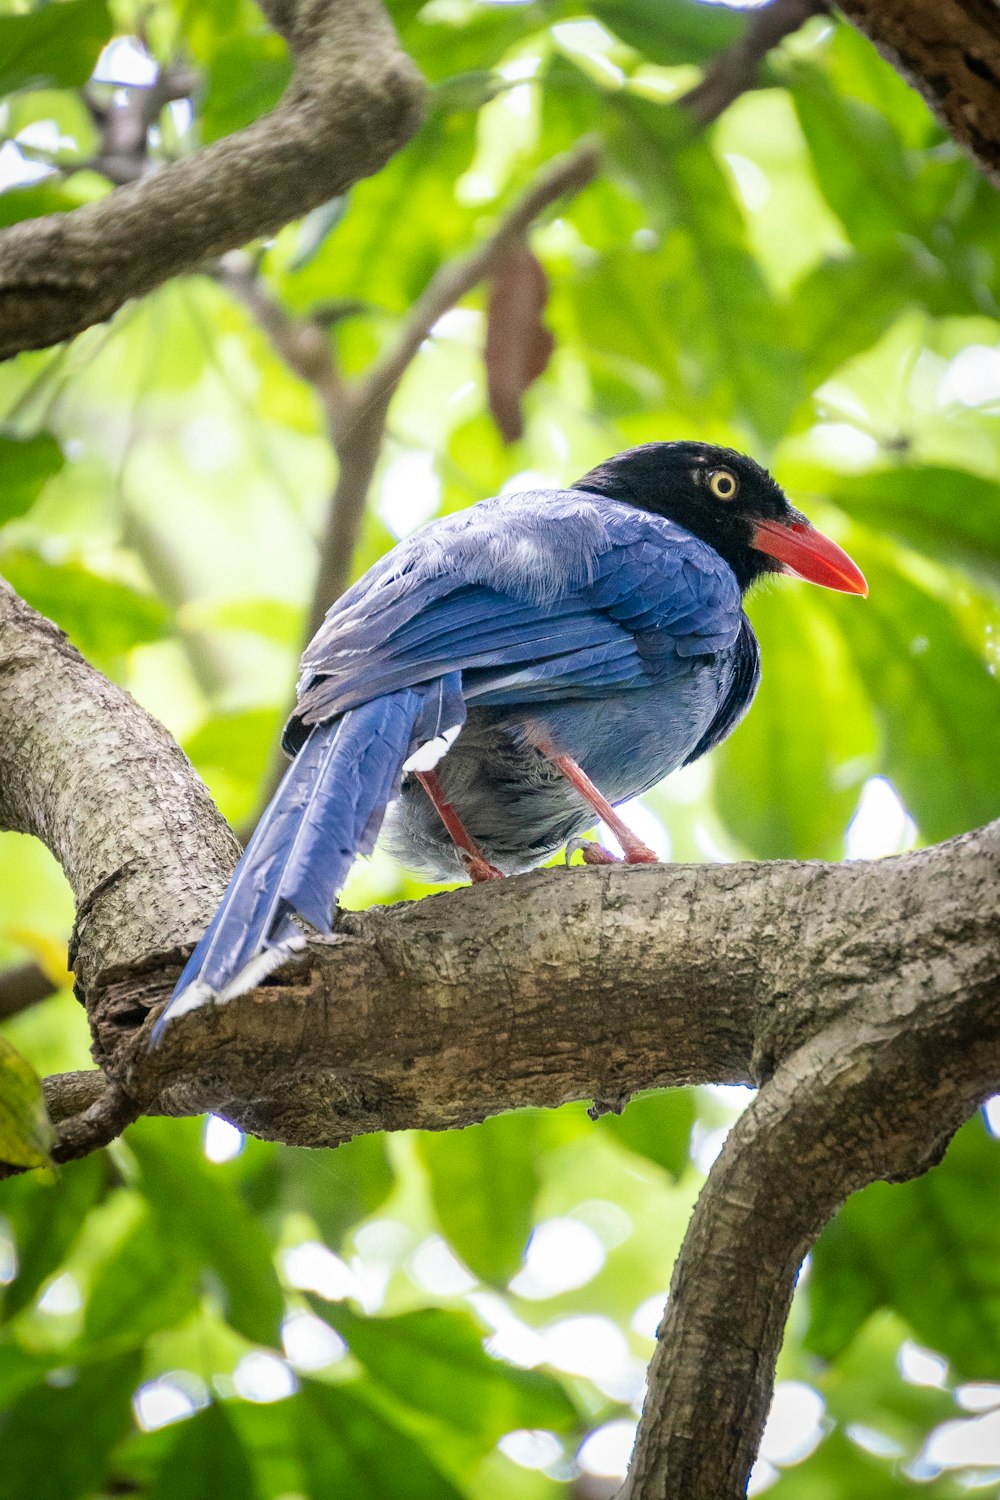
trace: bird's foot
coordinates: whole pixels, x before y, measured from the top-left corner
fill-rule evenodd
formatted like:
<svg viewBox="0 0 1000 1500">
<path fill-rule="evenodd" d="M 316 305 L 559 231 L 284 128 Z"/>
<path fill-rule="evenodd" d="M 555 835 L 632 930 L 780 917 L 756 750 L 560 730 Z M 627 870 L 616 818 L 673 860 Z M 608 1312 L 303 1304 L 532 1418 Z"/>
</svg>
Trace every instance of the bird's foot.
<svg viewBox="0 0 1000 1500">
<path fill-rule="evenodd" d="M 659 862 L 659 858 L 656 852 L 634 837 L 623 844 L 625 858 L 625 862 L 629 864 L 655 864 Z"/>
<path fill-rule="evenodd" d="M 472 884 L 476 884 L 494 880 L 501 880 L 505 878 L 502 872 L 490 863 L 481 855 L 472 855 L 463 851 L 463 859 L 467 873 Z"/>
<path fill-rule="evenodd" d="M 596 842 L 578 837 L 567 841 L 565 852 L 565 861 L 567 866 L 571 864 L 572 855 L 579 849 L 585 863 L 591 865 L 609 865 L 622 863 L 622 859 Z"/>
<path fill-rule="evenodd" d="M 574 852 L 579 849 L 585 862 L 590 865 L 637 864 L 659 863 L 656 852 L 633 837 L 623 843 L 624 857 L 619 856 L 606 849 L 599 843 L 581 838 L 574 838 L 566 844 L 566 864 L 569 865 Z"/>
</svg>

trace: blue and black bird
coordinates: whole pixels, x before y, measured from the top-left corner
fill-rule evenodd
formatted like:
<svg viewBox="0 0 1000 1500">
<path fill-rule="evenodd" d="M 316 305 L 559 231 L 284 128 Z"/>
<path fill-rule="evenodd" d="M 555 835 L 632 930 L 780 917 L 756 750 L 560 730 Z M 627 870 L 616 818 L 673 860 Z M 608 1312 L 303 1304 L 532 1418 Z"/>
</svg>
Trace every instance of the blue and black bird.
<svg viewBox="0 0 1000 1500">
<path fill-rule="evenodd" d="M 334 604 L 303 657 L 297 706 L 285 730 L 284 747 L 294 758 L 157 1026 L 207 1001 L 226 999 L 253 987 L 306 942 L 298 919 L 329 933 L 337 895 L 357 853 L 370 853 L 378 836 L 405 865 L 433 879 L 492 879 L 533 868 L 603 818 L 631 863 L 656 860 L 612 809 L 713 748 L 735 728 L 751 704 L 760 676 L 758 643 L 741 603 L 749 586 L 768 573 L 789 572 L 832 589 L 864 594 L 866 583 L 851 559 L 792 508 L 779 485 L 752 458 L 692 441 L 637 446 L 599 464 L 570 489 L 502 495 L 431 523 L 392 550 Z M 604 863 L 614 857 L 589 843 L 584 858 Z"/>
</svg>

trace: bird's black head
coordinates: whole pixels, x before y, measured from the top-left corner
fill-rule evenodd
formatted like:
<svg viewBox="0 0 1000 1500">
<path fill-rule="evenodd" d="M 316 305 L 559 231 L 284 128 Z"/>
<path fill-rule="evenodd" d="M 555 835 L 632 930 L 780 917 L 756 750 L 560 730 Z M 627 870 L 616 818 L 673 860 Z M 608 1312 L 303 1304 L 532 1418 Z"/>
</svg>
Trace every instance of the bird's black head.
<svg viewBox="0 0 1000 1500">
<path fill-rule="evenodd" d="M 767 572 L 791 572 L 824 586 L 849 592 L 867 593 L 863 577 L 846 553 L 810 525 L 806 518 L 792 506 L 776 481 L 753 459 L 728 448 L 686 441 L 651 443 L 623 451 L 594 468 L 575 484 L 574 488 L 598 493 L 671 519 L 712 546 L 731 567 L 743 591 Z"/>
</svg>

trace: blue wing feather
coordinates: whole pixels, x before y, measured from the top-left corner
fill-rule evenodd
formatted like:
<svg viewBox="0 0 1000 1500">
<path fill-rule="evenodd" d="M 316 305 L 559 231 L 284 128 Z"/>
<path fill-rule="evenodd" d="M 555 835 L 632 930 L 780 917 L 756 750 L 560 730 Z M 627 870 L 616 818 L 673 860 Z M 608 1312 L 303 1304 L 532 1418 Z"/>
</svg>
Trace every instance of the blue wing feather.
<svg viewBox="0 0 1000 1500">
<path fill-rule="evenodd" d="M 604 498 L 567 491 L 539 495 L 500 497 L 427 527 L 371 575 L 367 592 L 357 585 L 341 605 L 335 605 L 306 656 L 297 717 L 307 727 L 383 692 L 427 681 L 452 668 L 462 671 L 469 702 L 503 704 L 537 700 L 539 696 L 600 696 L 629 683 L 639 689 L 673 674 L 677 658 L 713 653 L 735 642 L 743 612 L 737 580 L 711 548 L 670 521 Z"/>
<path fill-rule="evenodd" d="M 397 793 L 405 760 L 417 744 L 462 723 L 465 712 L 458 675 L 451 673 L 426 688 L 379 696 L 329 723 L 313 727 L 296 755 L 245 851 L 210 926 L 195 949 L 153 1034 L 154 1045 L 169 1020 L 213 998 L 224 999 L 250 989 L 305 942 L 293 916 L 300 916 L 321 932 L 330 932 L 335 898 L 357 853 L 371 851 L 389 801 Z"/>
</svg>

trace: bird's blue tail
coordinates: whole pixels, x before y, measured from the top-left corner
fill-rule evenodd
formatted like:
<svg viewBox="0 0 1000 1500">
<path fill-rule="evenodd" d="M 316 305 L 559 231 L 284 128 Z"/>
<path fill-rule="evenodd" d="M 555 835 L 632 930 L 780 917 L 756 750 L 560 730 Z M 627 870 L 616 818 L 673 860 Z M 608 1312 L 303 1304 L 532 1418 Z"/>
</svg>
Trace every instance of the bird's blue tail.
<svg viewBox="0 0 1000 1500">
<path fill-rule="evenodd" d="M 460 676 L 456 672 L 427 685 L 375 698 L 309 731 L 245 850 L 212 921 L 188 961 L 170 1001 L 153 1030 L 154 1045 L 169 1021 L 209 1001 L 229 999 L 257 985 L 307 942 L 294 919 L 296 914 L 321 932 L 330 933 L 336 894 L 344 883 L 356 853 L 371 853 L 387 806 L 398 791 L 405 763 L 421 745 L 447 734 L 446 746 L 464 719 Z"/>
</svg>

